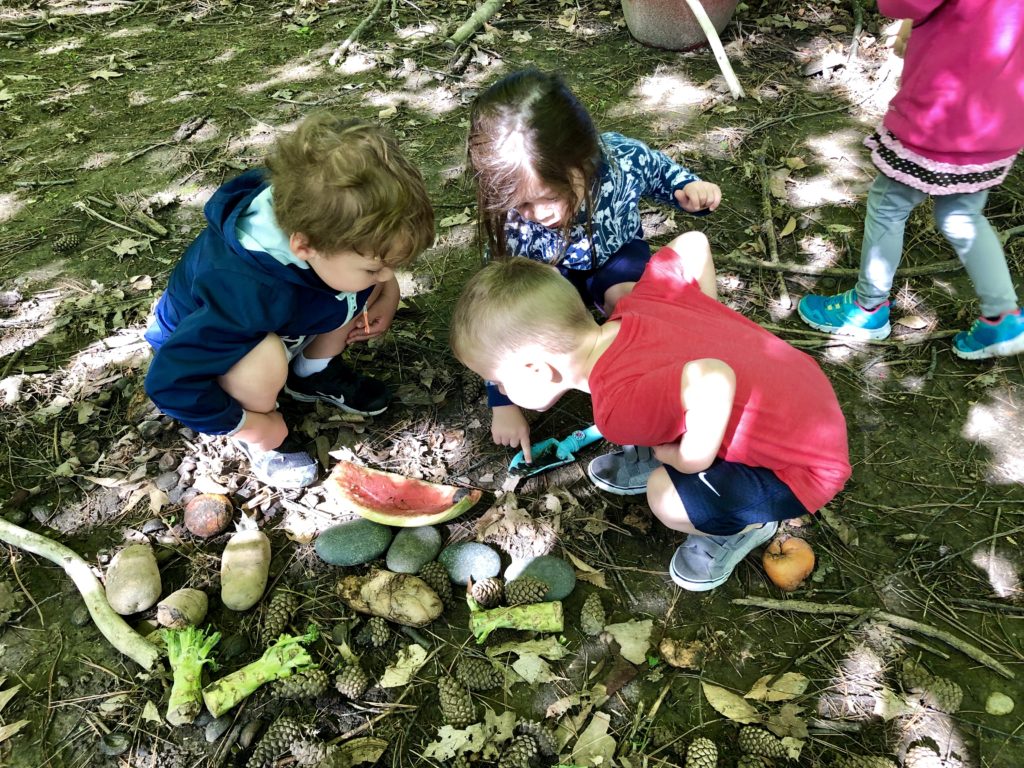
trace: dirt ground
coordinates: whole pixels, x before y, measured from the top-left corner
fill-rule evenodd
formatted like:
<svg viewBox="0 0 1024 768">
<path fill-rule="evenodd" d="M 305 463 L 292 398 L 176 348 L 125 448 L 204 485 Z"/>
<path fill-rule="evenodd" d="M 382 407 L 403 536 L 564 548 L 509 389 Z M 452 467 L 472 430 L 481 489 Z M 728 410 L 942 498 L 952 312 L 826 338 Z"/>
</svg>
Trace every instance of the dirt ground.
<svg viewBox="0 0 1024 768">
<path fill-rule="evenodd" d="M 182 527 L 182 504 L 199 491 L 226 492 L 270 534 L 272 586 L 301 598 L 294 631 L 315 622 L 322 632 L 310 651 L 327 670 L 351 647 L 375 682 L 410 642 L 430 655 L 408 683 L 348 699 L 329 691 L 293 701 L 263 689 L 225 717 L 174 728 L 163 719 L 170 676 L 147 672 L 112 649 L 94 627 L 72 582 L 59 566 L 10 546 L 0 567 L 0 763 L 12 766 L 250 766 L 265 728 L 282 714 L 295 718 L 313 739 L 341 748 L 361 737 L 367 752 L 335 758 L 335 765 L 441 766 L 465 752 L 473 765 L 496 765 L 518 717 L 556 725 L 559 756 L 540 756 L 542 765 L 682 766 L 694 738 L 713 740 L 721 767 L 741 761 L 740 726 L 752 723 L 782 738 L 787 754 L 763 765 L 832 766 L 853 755 L 875 756 L 903 766 L 911 746 L 932 747 L 937 766 L 1014 767 L 1024 764 L 1021 550 L 1024 468 L 1021 360 L 968 363 L 950 354 L 950 335 L 969 325 L 978 308 L 968 282 L 923 206 L 909 221 L 905 265 L 918 271 L 898 278 L 894 336 L 881 344 L 842 343 L 807 330 L 795 316 L 794 301 L 809 290 L 846 289 L 857 265 L 864 191 L 874 173 L 861 140 L 879 119 L 895 88 L 900 66 L 886 45 L 887 21 L 851 2 L 743 3 L 722 39 L 748 98 L 734 101 L 709 51 L 678 53 L 642 47 L 628 35 L 618 2 L 511 0 L 469 44 L 451 50 L 443 41 L 474 10 L 471 2 L 316 0 L 274 2 L 123 0 L 6 1 L 0 5 L 0 497 L 5 519 L 62 542 L 101 572 L 125 541 L 150 541 L 157 549 L 165 594 L 184 585 L 208 590 L 221 675 L 259 657 L 266 604 L 241 614 L 220 606 L 218 562 L 228 534 L 201 541 Z M 644 505 L 599 493 L 586 479 L 584 462 L 606 448 L 590 447 L 576 465 L 520 483 L 501 508 L 558 534 L 555 551 L 574 562 L 579 584 L 565 601 L 566 631 L 540 651 L 514 632 L 478 647 L 467 629 L 467 607 L 456 598 L 439 620 L 412 634 L 393 631 L 382 648 L 347 645 L 348 631 L 363 626 L 333 593 L 343 570 L 321 562 L 309 541 L 341 518 L 321 488 L 277 494 L 259 485 L 224 440 L 203 438 L 160 415 L 144 396 L 146 316 L 177 258 L 203 226 L 202 205 L 219 184 L 260 161 L 273 137 L 319 107 L 387 123 L 425 175 L 437 210 L 438 241 L 401 279 L 406 300 L 388 337 L 349 356 L 393 387 L 397 402 L 382 416 L 361 422 L 282 401 L 285 416 L 327 467 L 334 451 L 376 468 L 485 490 L 484 500 L 468 515 L 441 528 L 454 542 L 484 535 L 478 520 L 502 493 L 510 454 L 491 443 L 481 385 L 447 353 L 445 324 L 453 298 L 477 264 L 472 189 L 461 176 L 468 105 L 482 86 L 527 63 L 563 72 L 600 127 L 646 140 L 724 189 L 721 210 L 699 221 L 654 205 L 644 209 L 645 231 L 656 245 L 691 227 L 707 232 L 717 255 L 722 300 L 820 359 L 848 418 L 853 479 L 824 513 L 793 528 L 818 554 L 815 574 L 790 597 L 772 585 L 754 556 L 723 587 L 706 594 L 680 592 L 667 578 L 666 564 L 679 540 L 652 520 Z M 435 682 L 464 655 L 489 656 L 506 671 L 504 686 L 472 695 L 487 725 L 472 733 L 441 727 Z M 989 201 L 989 218 L 1004 233 L 1012 272 L 1024 274 L 1024 181 L 1019 167 Z M 586 397 L 569 396 L 532 422 L 535 438 L 560 437 L 591 420 Z M 580 630 L 579 609 L 590 594 L 600 594 L 611 629 L 595 638 Z M 338 49 L 377 4 L 378 14 L 341 56 Z M 994 693 L 1018 702 L 1009 714 L 993 714 Z M 498 542 L 507 552 L 534 540 L 513 535 Z M 129 618 L 140 628 L 153 610 Z"/>
</svg>

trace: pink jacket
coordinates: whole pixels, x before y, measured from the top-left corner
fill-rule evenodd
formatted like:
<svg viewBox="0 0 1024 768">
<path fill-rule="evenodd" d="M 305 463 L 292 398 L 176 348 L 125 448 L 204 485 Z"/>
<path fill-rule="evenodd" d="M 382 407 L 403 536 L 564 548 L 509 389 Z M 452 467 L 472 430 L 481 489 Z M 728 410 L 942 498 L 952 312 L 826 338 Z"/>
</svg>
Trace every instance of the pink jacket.
<svg viewBox="0 0 1024 768">
<path fill-rule="evenodd" d="M 891 102 L 883 124 L 907 148 L 926 158 L 957 165 L 984 164 L 1014 156 L 1024 145 L 1024 0 L 877 0 L 880 13 L 893 18 L 913 18 L 914 26 L 906 51 L 901 87 Z"/>
</svg>

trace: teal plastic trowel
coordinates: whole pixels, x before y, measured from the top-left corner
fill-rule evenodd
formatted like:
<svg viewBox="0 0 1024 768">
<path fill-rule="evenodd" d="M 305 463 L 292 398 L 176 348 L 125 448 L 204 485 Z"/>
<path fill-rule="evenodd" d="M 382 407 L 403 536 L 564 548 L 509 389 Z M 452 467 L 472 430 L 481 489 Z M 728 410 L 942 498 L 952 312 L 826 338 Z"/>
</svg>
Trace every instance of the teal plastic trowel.
<svg viewBox="0 0 1024 768">
<path fill-rule="evenodd" d="M 511 461 L 508 471 L 510 476 L 524 478 L 540 474 L 570 463 L 576 460 L 575 452 L 602 439 L 604 435 L 593 425 L 582 430 L 576 430 L 562 440 L 548 439 L 531 445 L 532 462 L 528 463 L 524 460 L 523 452 L 519 451 Z"/>
</svg>

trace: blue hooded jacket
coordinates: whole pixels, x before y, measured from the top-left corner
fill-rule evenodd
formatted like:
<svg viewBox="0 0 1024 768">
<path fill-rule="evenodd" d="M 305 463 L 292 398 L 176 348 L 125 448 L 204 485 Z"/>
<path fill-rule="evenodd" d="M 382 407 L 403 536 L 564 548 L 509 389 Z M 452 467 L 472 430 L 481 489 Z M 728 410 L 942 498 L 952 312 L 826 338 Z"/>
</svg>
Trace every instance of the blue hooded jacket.
<svg viewBox="0 0 1024 768">
<path fill-rule="evenodd" d="M 284 337 L 308 336 L 335 330 L 361 311 L 373 288 L 354 294 L 339 293 L 325 284 L 313 270 L 281 262 L 266 252 L 246 249 L 239 241 L 235 226 L 252 201 L 268 187 L 262 168 L 247 172 L 218 188 L 203 210 L 208 224 L 184 254 L 170 276 L 168 286 L 155 308 L 156 320 L 145 335 L 156 351 L 146 379 L 146 392 L 164 413 L 203 434 L 230 434 L 242 424 L 243 407 L 221 388 L 217 380 L 271 333 Z"/>
</svg>

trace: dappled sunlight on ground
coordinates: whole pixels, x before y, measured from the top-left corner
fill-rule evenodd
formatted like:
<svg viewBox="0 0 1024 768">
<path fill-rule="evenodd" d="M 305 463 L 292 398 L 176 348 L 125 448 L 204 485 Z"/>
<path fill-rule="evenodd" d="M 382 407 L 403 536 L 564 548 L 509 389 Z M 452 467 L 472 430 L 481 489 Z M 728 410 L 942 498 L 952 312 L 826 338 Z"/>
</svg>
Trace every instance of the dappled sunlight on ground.
<svg viewBox="0 0 1024 768">
<path fill-rule="evenodd" d="M 110 32 L 107 37 L 111 39 L 116 39 L 133 38 L 147 35 L 158 31 L 154 26 L 131 27 Z"/>
<path fill-rule="evenodd" d="M 121 157 L 118 153 L 108 152 L 98 152 L 89 156 L 86 160 L 81 163 L 80 168 L 87 170 L 95 170 L 106 167 L 119 160 Z"/>
<path fill-rule="evenodd" d="M 0 223 L 8 221 L 12 219 L 27 205 L 27 201 L 21 199 L 18 193 L 0 193 Z"/>
<path fill-rule="evenodd" d="M 985 478 L 989 483 L 1000 485 L 1024 483 L 1024 418 L 1021 388 L 1017 387 L 1000 387 L 986 390 L 983 398 L 969 406 L 961 435 L 967 440 L 982 444 L 992 455 Z"/>
<path fill-rule="evenodd" d="M 323 62 L 323 57 L 314 52 L 313 53 L 271 70 L 268 79 L 261 82 L 242 86 L 239 91 L 244 94 L 256 94 L 280 86 L 294 83 L 311 81 L 326 74 Z M 321 51 L 326 55 L 330 51 Z"/>
<path fill-rule="evenodd" d="M 49 47 L 39 50 L 38 55 L 45 56 L 56 55 L 68 51 L 79 49 L 84 45 L 84 40 L 77 38 L 69 38 Z"/>
<path fill-rule="evenodd" d="M 397 38 L 404 41 L 411 41 L 430 37 L 434 35 L 438 32 L 439 28 L 438 24 L 431 22 L 426 22 L 418 24 L 402 27 L 396 31 Z"/>
<path fill-rule="evenodd" d="M 652 127 L 659 132 L 676 132 L 697 115 L 697 106 L 715 95 L 710 89 L 698 85 L 681 72 L 669 70 L 660 66 L 655 73 L 640 79 L 627 98 L 609 108 L 607 114 L 612 120 L 648 114 Z"/>
<path fill-rule="evenodd" d="M 820 235 L 808 235 L 799 238 L 798 243 L 800 251 L 803 256 L 803 263 L 813 267 L 830 267 L 838 265 L 843 255 L 836 244 L 831 240 Z"/>
<path fill-rule="evenodd" d="M 21 303 L 16 312 L 0 319 L 0 356 L 5 356 L 29 348 L 52 331 L 57 308 L 61 300 L 60 292 L 55 290 L 39 295 Z"/>
<path fill-rule="evenodd" d="M 462 104 L 457 94 L 450 87 L 443 85 L 421 87 L 413 82 L 413 89 L 405 90 L 374 91 L 366 94 L 366 102 L 381 108 L 407 106 L 434 115 L 446 114 L 461 108 Z M 405 79 L 409 81 L 417 77 L 422 78 L 422 73 L 409 73 Z"/>
<path fill-rule="evenodd" d="M 995 595 L 1001 598 L 1019 598 L 1022 594 L 1020 575 L 1017 565 L 1006 555 L 985 544 L 977 547 L 971 555 L 971 563 L 981 570 L 985 572 Z"/>
<path fill-rule="evenodd" d="M 872 172 L 870 165 L 863 160 L 860 145 L 864 135 L 853 129 L 845 129 L 821 136 L 810 136 L 804 141 L 812 157 L 804 159 L 810 166 L 819 165 L 823 167 L 822 172 L 814 176 L 790 176 L 791 182 L 789 201 L 797 208 L 813 208 L 826 204 L 851 204 L 857 202 L 863 195 Z"/>
</svg>

